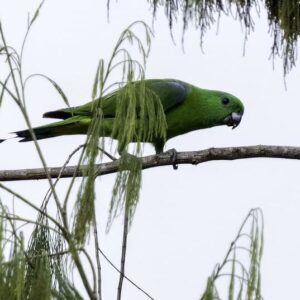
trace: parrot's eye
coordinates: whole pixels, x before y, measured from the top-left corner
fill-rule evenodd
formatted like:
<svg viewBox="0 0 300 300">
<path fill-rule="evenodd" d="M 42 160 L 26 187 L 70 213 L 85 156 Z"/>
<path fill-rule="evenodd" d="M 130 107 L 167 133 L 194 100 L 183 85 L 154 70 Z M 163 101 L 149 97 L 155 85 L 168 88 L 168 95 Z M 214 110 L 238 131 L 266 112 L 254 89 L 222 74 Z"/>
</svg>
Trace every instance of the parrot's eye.
<svg viewBox="0 0 300 300">
<path fill-rule="evenodd" d="M 226 97 L 225 97 L 223 98 L 222 99 L 222 103 L 225 105 L 229 104 L 230 100 Z"/>
</svg>

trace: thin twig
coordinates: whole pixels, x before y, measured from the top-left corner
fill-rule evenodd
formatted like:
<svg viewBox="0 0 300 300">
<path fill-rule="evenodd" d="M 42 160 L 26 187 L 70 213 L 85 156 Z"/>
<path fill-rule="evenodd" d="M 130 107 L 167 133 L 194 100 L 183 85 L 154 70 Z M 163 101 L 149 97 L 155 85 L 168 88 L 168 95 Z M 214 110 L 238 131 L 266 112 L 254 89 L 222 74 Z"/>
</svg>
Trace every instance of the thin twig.
<svg viewBox="0 0 300 300">
<path fill-rule="evenodd" d="M 85 147 L 85 144 L 81 144 L 83 145 L 80 145 L 70 153 L 67 159 L 64 164 L 61 168 L 60 172 L 57 177 L 55 183 L 54 181 L 54 186 L 56 186 L 61 177 L 62 174 L 65 169 L 69 163 L 72 157 L 83 147 Z M 51 188 L 49 188 L 44 198 L 44 203 L 41 205 L 44 207 L 46 207 L 49 200 L 52 194 Z M 67 207 L 63 206 L 63 209 L 66 210 L 66 208 Z"/>
<path fill-rule="evenodd" d="M 98 300 L 96 296 L 97 284 L 96 276 L 96 272 L 94 267 L 93 262 L 90 256 L 87 251 L 86 251 L 83 247 L 81 251 L 83 252 L 87 259 L 90 265 L 91 271 L 92 269 L 93 281 L 93 289 L 95 297 L 95 299 L 97 299 Z"/>
<path fill-rule="evenodd" d="M 124 278 L 139 290 L 143 293 L 150 299 L 154 300 L 154 298 L 150 296 L 147 292 L 140 287 L 124 274 L 123 273 Z M 119 273 L 121 273 L 121 272 L 112 262 L 104 253 L 99 247 L 98 250 L 107 262 Z"/>
<path fill-rule="evenodd" d="M 78 272 L 79 273 L 83 284 L 90 299 L 93 300 L 97 300 L 96 292 L 95 290 L 91 288 L 89 281 L 87 277 L 86 271 L 82 263 L 79 255 L 76 249 L 75 243 L 71 236 L 69 234 L 65 236 L 65 238 L 70 246 L 70 249 L 72 249 L 71 254 L 73 260 L 77 268 Z M 94 271 L 93 269 L 92 267 L 92 271 Z"/>
<path fill-rule="evenodd" d="M 100 151 L 110 159 L 113 161 L 117 160 L 117 159 L 102 148 L 100 147 L 98 147 L 99 151 Z"/>
<path fill-rule="evenodd" d="M 128 215 L 128 211 L 126 208 L 124 211 L 124 218 L 123 233 L 122 248 L 121 257 L 121 261 L 120 274 L 118 287 L 117 294 L 117 300 L 121 300 L 122 293 L 122 289 L 124 276 L 125 270 L 126 254 L 127 246 L 128 228 L 128 222 L 129 224 Z"/>
<path fill-rule="evenodd" d="M 51 253 L 40 253 L 42 254 L 27 256 L 30 258 L 35 258 L 48 256 L 46 257 L 52 257 L 59 256 L 70 255 L 70 250 L 68 249 L 60 251 L 59 252 Z M 82 248 L 78 248 L 78 249 L 75 250 L 77 251 L 83 251 L 83 249 Z"/>
<path fill-rule="evenodd" d="M 80 166 L 84 158 L 85 148 L 86 147 L 83 147 L 79 157 L 77 165 L 74 168 L 73 172 L 70 177 L 72 178 L 65 196 L 63 207 L 66 212 L 68 202 L 71 192 L 72 189 L 74 185 L 76 177 L 77 177 L 76 174 L 80 168 Z M 64 176 L 63 175 L 65 171 L 61 172 L 60 173 L 60 178 L 64 178 Z M 85 143 L 84 144 L 85 146 L 88 139 L 88 136 Z M 66 166 L 65 170 L 69 169 Z"/>
<path fill-rule="evenodd" d="M 102 295 L 101 278 L 102 280 L 101 273 L 101 266 L 99 253 L 98 249 L 100 248 L 99 245 L 99 240 L 97 228 L 97 222 L 95 210 L 94 211 L 94 232 L 95 250 L 96 261 L 97 265 L 98 285 L 97 288 L 99 300 L 102 300 Z"/>
<path fill-rule="evenodd" d="M 23 222 L 27 224 L 33 224 L 42 227 L 44 227 L 60 235 L 61 233 L 56 229 L 48 225 L 46 225 L 42 223 L 28 219 L 14 215 L 11 215 L 7 213 L 3 215 L 0 212 L 0 218 L 4 218 L 11 219 L 11 220 Z"/>
<path fill-rule="evenodd" d="M 5 82 L 4 84 L 1 80 L 0 83 L 0 84 L 5 91 L 16 101 L 17 101 L 17 99 L 15 95 L 10 91 L 11 90 L 7 88 Z"/>
<path fill-rule="evenodd" d="M 60 226 L 62 225 L 56 221 L 53 217 L 42 210 L 38 207 L 31 203 L 32 202 L 28 200 L 21 195 L 15 192 L 9 188 L 5 186 L 0 182 L 0 188 L 1 188 L 12 195 L 19 199 L 38 212 L 43 215 L 48 219 L 52 221 L 62 232 L 63 233 L 65 233 L 65 231 L 64 227 Z"/>
<path fill-rule="evenodd" d="M 251 209 L 246 217 L 242 223 L 235 238 L 231 243 L 229 248 L 224 258 L 222 263 L 219 265 L 217 267 L 213 277 L 213 280 L 216 280 L 219 276 L 221 271 L 227 262 L 229 257 L 236 245 L 238 240 L 239 240 L 240 236 L 245 225 L 249 219 L 250 218 L 252 217 L 253 219 L 253 214 L 255 210 L 256 209 Z"/>
</svg>

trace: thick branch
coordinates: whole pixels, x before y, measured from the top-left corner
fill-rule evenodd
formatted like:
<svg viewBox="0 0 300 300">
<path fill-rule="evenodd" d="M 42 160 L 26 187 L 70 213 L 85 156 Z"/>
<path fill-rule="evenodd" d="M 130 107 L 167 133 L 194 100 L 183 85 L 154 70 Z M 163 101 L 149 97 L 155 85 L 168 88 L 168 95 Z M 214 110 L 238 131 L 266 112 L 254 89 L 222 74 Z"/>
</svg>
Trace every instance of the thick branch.
<svg viewBox="0 0 300 300">
<path fill-rule="evenodd" d="M 182 152 L 178 152 L 175 161 L 176 164 L 191 164 L 195 165 L 209 161 L 220 160 L 231 160 L 262 157 L 260 158 L 279 158 L 300 160 L 300 147 L 280 146 L 257 145 L 255 146 L 233 147 L 221 148 L 211 148 L 198 151 Z M 47 178 L 44 168 L 37 168 L 35 169 L 9 170 L 0 171 L 0 181 L 34 180 Z M 162 166 L 170 165 L 174 165 L 174 159 L 169 151 L 162 154 L 146 156 L 142 158 L 142 168 L 145 169 Z M 114 173 L 118 171 L 118 160 L 112 162 L 97 164 L 97 176 Z M 61 178 L 73 177 L 75 171 L 77 177 L 84 176 L 86 166 L 82 166 L 78 171 L 76 166 L 69 166 L 64 169 L 61 175 Z M 54 168 L 48 168 L 48 172 L 52 178 L 56 178 L 59 176 L 61 169 L 59 166 Z"/>
</svg>

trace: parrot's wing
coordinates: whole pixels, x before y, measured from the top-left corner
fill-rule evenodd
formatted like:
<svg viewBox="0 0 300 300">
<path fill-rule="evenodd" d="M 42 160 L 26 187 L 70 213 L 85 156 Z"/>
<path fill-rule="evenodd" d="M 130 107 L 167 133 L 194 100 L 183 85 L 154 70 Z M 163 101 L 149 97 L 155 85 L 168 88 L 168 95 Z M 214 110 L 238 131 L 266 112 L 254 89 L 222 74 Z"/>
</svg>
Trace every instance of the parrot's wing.
<svg viewBox="0 0 300 300">
<path fill-rule="evenodd" d="M 53 111 L 50 111 L 43 114 L 43 117 L 48 118 L 66 119 L 75 116 L 92 116 L 93 111 L 93 107 L 99 105 L 101 100 L 102 102 L 101 107 L 105 118 L 106 117 L 113 117 L 115 116 L 116 104 L 116 95 L 119 91 L 115 91 L 105 96 L 100 100 L 96 99 L 85 104 L 80 106 L 61 109 Z"/>
<path fill-rule="evenodd" d="M 152 80 L 154 81 L 149 80 L 149 88 L 154 91 L 156 95 L 160 98 L 165 113 L 184 102 L 189 91 L 189 85 L 177 80 L 167 79 L 165 80 Z"/>
<path fill-rule="evenodd" d="M 169 79 L 162 80 L 156 79 L 152 80 L 146 80 L 146 87 L 154 92 L 160 99 L 165 113 L 182 103 L 185 99 L 189 89 L 189 85 L 180 81 Z M 47 112 L 42 117 L 65 119 L 74 116 L 91 116 L 93 109 L 94 105 L 98 105 L 100 101 L 102 101 L 101 106 L 103 113 L 104 118 L 110 118 L 115 116 L 117 102 L 119 93 L 122 92 L 122 88 L 109 94 L 103 97 L 102 100 L 95 100 L 87 103 L 81 106 L 53 111 Z"/>
</svg>

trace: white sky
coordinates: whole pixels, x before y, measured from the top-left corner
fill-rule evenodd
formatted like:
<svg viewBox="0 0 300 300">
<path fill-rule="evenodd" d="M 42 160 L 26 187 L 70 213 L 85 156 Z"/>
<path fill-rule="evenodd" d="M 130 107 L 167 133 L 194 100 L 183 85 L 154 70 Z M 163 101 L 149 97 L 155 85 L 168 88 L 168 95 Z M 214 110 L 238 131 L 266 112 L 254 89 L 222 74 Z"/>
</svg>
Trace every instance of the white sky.
<svg viewBox="0 0 300 300">
<path fill-rule="evenodd" d="M 211 162 L 197 166 L 180 166 L 176 172 L 170 167 L 163 167 L 145 171 L 143 175 L 143 186 L 140 200 L 129 237 L 126 273 L 156 299 L 198 299 L 215 264 L 222 260 L 243 219 L 251 208 L 262 207 L 265 218 L 265 247 L 262 265 L 262 286 L 265 299 L 294 299 L 298 292 L 300 261 L 299 213 L 300 209 L 300 162 L 295 161 L 268 159 L 249 159 L 232 162 Z M 246 48 L 246 57 L 243 56 L 243 36 L 239 23 L 222 17 L 218 36 L 215 27 L 205 35 L 204 55 L 199 46 L 199 33 L 190 27 L 185 39 L 185 53 L 180 46 L 181 22 L 174 29 L 176 47 L 170 37 L 167 21 L 161 9 L 155 23 L 155 35 L 147 69 L 147 78 L 176 78 L 206 88 L 227 91 L 239 97 L 245 105 L 245 115 L 238 129 L 232 131 L 226 126 L 190 133 L 167 142 L 167 148 L 175 148 L 179 151 L 203 149 L 209 147 L 266 144 L 299 146 L 300 140 L 300 111 L 299 87 L 300 67 L 296 68 L 287 78 L 288 91 L 284 89 L 281 61 L 277 61 L 275 71 L 268 59 L 272 41 L 269 34 L 265 13 L 262 9 L 260 20 L 255 17 L 256 30 L 249 38 Z M 147 1 L 136 0 L 111 2 L 110 23 L 106 20 L 106 0 L 68 1 L 51 0 L 45 4 L 28 40 L 24 64 L 26 73 L 43 73 L 55 79 L 62 87 L 73 105 L 78 105 L 90 99 L 93 80 L 99 57 L 107 59 L 121 31 L 131 22 L 141 19 L 151 24 L 151 12 Z M 117 219 L 108 235 L 104 234 L 110 192 L 114 179 L 112 175 L 103 177 L 97 184 L 97 202 L 103 251 L 118 265 L 120 256 L 122 223 L 121 218 Z M 8 43 L 18 48 L 24 35 L 28 11 L 32 13 L 40 2 L 34 1 L 0 0 L 0 15 Z M 43 112 L 63 107 L 64 103 L 48 84 L 40 79 L 35 79 L 28 87 L 27 100 L 32 124 L 39 125 L 47 122 L 42 116 Z M 33 143 L 19 144 L 14 140 L 1 144 L 0 169 L 15 169 L 41 167 Z M 84 141 L 84 136 L 56 138 L 39 142 L 49 166 L 59 166 L 64 162 L 73 149 Z M 0 110 L 0 136 L 25 127 L 24 122 L 15 104 L 7 98 Z M 8 186 L 30 198 L 36 205 L 40 204 L 47 189 L 47 181 L 7 182 Z M 115 299 L 118 275 L 102 260 L 104 271 L 104 299 Z M 124 299 L 146 299 L 138 290 L 124 282 Z M 62 180 L 58 191 L 63 194 L 69 180 Z M 11 201 L 11 197 L 0 190 L 1 200 Z M 24 206 L 17 204 L 17 212 L 24 213 Z M 152 148 L 146 148 L 146 153 L 153 153 Z"/>
</svg>

